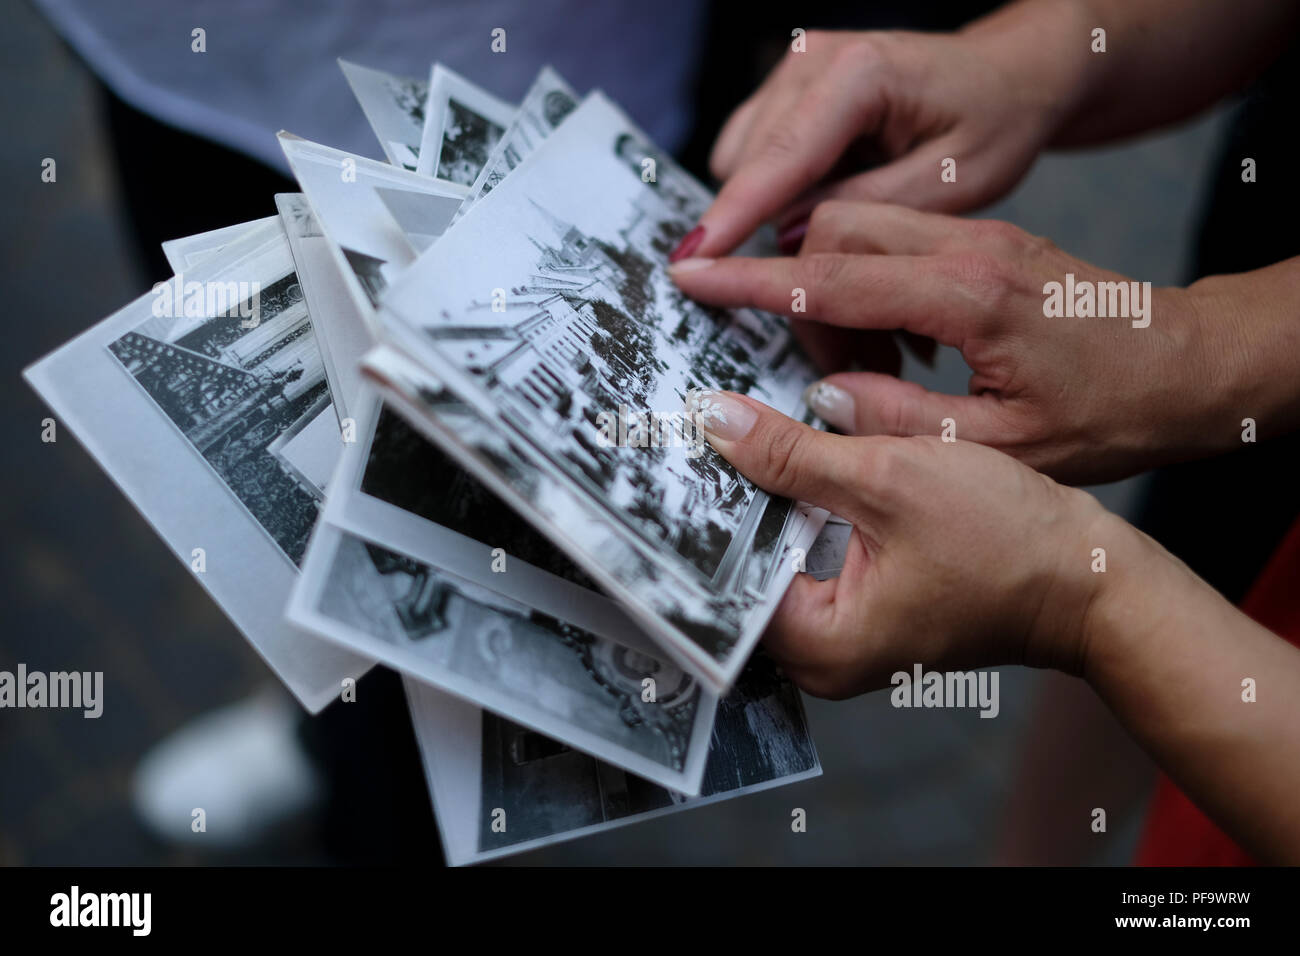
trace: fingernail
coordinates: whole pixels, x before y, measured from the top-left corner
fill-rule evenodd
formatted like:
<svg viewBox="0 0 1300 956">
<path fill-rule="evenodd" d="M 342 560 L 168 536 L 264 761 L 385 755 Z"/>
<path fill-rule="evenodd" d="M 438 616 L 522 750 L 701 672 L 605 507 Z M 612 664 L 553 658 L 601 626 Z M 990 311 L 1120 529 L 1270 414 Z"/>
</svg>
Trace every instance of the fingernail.
<svg viewBox="0 0 1300 956">
<path fill-rule="evenodd" d="M 777 239 L 779 249 L 782 254 L 788 256 L 795 255 L 799 251 L 808 228 L 809 221 L 805 218 L 779 232 Z"/>
<path fill-rule="evenodd" d="M 758 418 L 757 411 L 729 393 L 708 389 L 691 389 L 685 397 L 687 417 L 699 428 L 711 436 L 727 441 L 735 441 L 743 438 L 750 432 Z"/>
<path fill-rule="evenodd" d="M 852 395 L 844 389 L 825 381 L 819 381 L 808 387 L 803 396 L 806 404 L 823 420 L 839 430 L 851 433 L 855 426 L 855 404 Z"/>
<path fill-rule="evenodd" d="M 669 264 L 667 271 L 670 275 L 697 270 L 713 264 L 715 260 L 709 258 L 694 257 L 679 260 Z"/>
<path fill-rule="evenodd" d="M 705 232 L 703 225 L 698 225 L 685 235 L 678 245 L 669 256 L 669 262 L 674 263 L 691 255 L 703 240 Z"/>
</svg>

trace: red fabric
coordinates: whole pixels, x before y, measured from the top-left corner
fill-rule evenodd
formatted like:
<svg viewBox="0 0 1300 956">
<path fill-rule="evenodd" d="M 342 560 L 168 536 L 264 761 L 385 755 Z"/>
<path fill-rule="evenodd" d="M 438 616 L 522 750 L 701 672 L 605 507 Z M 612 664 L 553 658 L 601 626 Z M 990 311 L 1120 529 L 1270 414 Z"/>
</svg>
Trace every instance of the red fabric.
<svg viewBox="0 0 1300 956">
<path fill-rule="evenodd" d="M 1207 817 L 1167 778 L 1161 775 L 1134 863 L 1141 866 L 1237 866 L 1254 865 L 1255 861 Z M 1243 602 L 1241 609 L 1255 621 L 1300 647 L 1300 521 L 1296 522 Z"/>
</svg>

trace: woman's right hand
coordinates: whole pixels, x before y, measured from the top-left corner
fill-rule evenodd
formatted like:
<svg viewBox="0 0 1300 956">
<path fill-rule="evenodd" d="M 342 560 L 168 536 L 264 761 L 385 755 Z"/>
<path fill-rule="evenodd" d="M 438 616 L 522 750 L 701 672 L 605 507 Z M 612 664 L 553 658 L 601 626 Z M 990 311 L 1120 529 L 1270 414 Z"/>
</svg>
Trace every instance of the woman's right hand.
<svg viewBox="0 0 1300 956">
<path fill-rule="evenodd" d="M 782 229 L 782 246 L 793 248 L 801 234 L 800 225 L 817 201 L 827 198 L 867 199 L 954 213 L 987 204 L 1012 188 L 1055 132 L 1073 96 L 1068 53 L 1046 57 L 1060 29 L 1038 31 L 1036 49 L 1025 49 L 1033 40 L 1020 29 L 977 28 L 949 35 L 900 32 L 809 32 L 804 52 L 789 52 L 758 91 L 734 112 L 717 140 L 710 169 L 724 184 L 716 200 L 674 257 L 726 255 L 763 223 L 774 218 Z M 942 176 L 947 159 L 952 159 L 953 182 Z M 1052 26 L 1068 25 L 1069 16 Z"/>
</svg>

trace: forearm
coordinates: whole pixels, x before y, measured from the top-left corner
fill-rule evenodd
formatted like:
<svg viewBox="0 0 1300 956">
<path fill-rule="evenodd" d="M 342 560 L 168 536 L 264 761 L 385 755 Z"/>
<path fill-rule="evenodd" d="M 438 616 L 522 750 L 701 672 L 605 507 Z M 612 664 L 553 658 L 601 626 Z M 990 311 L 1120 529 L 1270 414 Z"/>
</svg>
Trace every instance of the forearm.
<svg viewBox="0 0 1300 956">
<path fill-rule="evenodd" d="M 1163 769 L 1212 818 L 1260 860 L 1300 864 L 1300 650 L 1248 619 L 1154 542 L 1114 519 L 1112 548 L 1105 583 L 1087 615 L 1084 676 Z M 1254 702 L 1245 700 L 1247 679 L 1253 680 Z"/>
<path fill-rule="evenodd" d="M 1098 446 L 1135 471 L 1249 449 L 1252 442 L 1262 442 L 1300 430 L 1300 319 L 1293 304 L 1300 300 L 1300 261 L 1299 257 L 1251 272 L 1206 278 L 1188 287 L 1155 291 L 1147 328 L 1136 330 L 1099 330 L 1094 334 L 1110 336 L 1110 348 L 1100 358 L 1130 356 L 1120 375 L 1116 364 L 1098 365 L 1090 370 L 1098 381 L 1113 376 L 1114 388 L 1091 391 L 1081 398 L 1080 416 L 1092 422 Z"/>
<path fill-rule="evenodd" d="M 1023 0 L 973 23 L 962 32 L 1004 62 L 1018 63 L 1024 83 L 1057 101 L 1051 146 L 1068 147 L 1099 143 L 1181 120 L 1202 110 L 1220 98 L 1243 88 L 1286 48 L 1300 20 L 1300 4 L 1273 0 Z M 1105 52 L 1093 52 L 1093 31 L 1105 29 Z"/>
<path fill-rule="evenodd" d="M 1198 380 L 1187 387 L 1197 389 L 1200 426 L 1225 437 L 1221 450 L 1241 448 L 1244 419 L 1254 420 L 1256 437 L 1261 440 L 1300 429 L 1300 319 L 1294 304 L 1300 300 L 1300 256 L 1264 268 L 1245 273 L 1205 278 L 1188 288 L 1199 316 Z"/>
</svg>

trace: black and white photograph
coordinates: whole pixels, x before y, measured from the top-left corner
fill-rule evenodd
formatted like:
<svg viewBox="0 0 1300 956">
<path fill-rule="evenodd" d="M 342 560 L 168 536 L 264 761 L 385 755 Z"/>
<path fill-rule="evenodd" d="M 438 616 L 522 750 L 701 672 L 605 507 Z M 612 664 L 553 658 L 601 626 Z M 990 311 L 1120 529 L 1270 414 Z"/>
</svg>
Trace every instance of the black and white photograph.
<svg viewBox="0 0 1300 956">
<path fill-rule="evenodd" d="M 161 248 L 173 273 L 180 273 L 194 266 L 210 254 L 219 251 L 227 245 L 255 230 L 267 228 L 277 220 L 274 215 L 246 223 L 241 223 L 163 242 Z"/>
<path fill-rule="evenodd" d="M 443 64 L 437 63 L 431 68 L 425 119 L 416 171 L 421 174 L 466 187 L 473 185 L 497 142 L 515 117 L 516 108 L 470 82 Z"/>
<path fill-rule="evenodd" d="M 299 565 L 320 506 L 320 490 L 302 481 L 269 447 L 284 434 L 292 434 L 327 408 L 331 399 L 297 274 L 291 269 L 261 289 L 244 282 L 237 287 L 253 291 L 251 299 L 231 303 L 229 311 L 192 317 L 154 316 L 109 344 L 109 350 L 208 464 L 292 563 Z"/>
<path fill-rule="evenodd" d="M 416 171 L 425 121 L 425 110 L 429 89 L 427 79 L 400 76 L 341 59 L 337 62 L 373 130 L 389 163 L 410 171 Z"/>
<path fill-rule="evenodd" d="M 761 652 L 747 665 L 730 694 L 719 701 L 702 788 L 698 796 L 688 796 L 642 779 L 493 713 L 481 711 L 408 678 L 405 685 L 450 864 L 461 865 L 492 860 L 671 813 L 802 781 L 821 775 L 822 768 L 808 728 L 798 691 Z"/>
<path fill-rule="evenodd" d="M 555 70 L 548 66 L 541 71 L 523 99 L 516 116 L 497 143 L 474 181 L 458 215 L 464 215 L 472 204 L 501 182 L 511 171 L 577 107 L 580 97 Z"/>
<path fill-rule="evenodd" d="M 522 439 L 523 448 L 660 567 L 687 620 L 667 622 L 689 642 L 699 671 L 725 689 L 762 631 L 772 596 L 790 576 L 780 566 L 790 503 L 771 501 L 710 449 L 695 455 L 688 446 L 619 447 L 600 440 L 598 416 L 625 408 L 662 413 L 680 412 L 693 389 L 726 389 L 748 394 L 810 420 L 800 395 L 816 374 L 785 326 L 772 317 L 744 310 L 708 312 L 683 297 L 656 265 L 686 232 L 690 221 L 664 197 L 665 183 L 680 191 L 685 176 L 662 164 L 659 183 L 646 183 L 618 152 L 619 143 L 640 135 L 608 101 L 594 93 L 571 117 L 404 275 L 385 297 L 383 313 L 404 347 L 501 427 Z M 707 626 L 691 629 L 690 617 L 707 618 Z"/>
<path fill-rule="evenodd" d="M 382 405 L 372 389 L 359 399 L 358 442 L 348 445 L 331 484 L 329 500 L 286 614 L 299 626 L 631 770 L 688 793 L 697 792 L 716 697 L 656 651 L 655 646 L 610 600 L 592 589 L 539 534 L 517 527 L 509 508 Z"/>
<path fill-rule="evenodd" d="M 360 388 L 358 358 L 374 345 L 373 323 L 369 322 L 347 284 L 345 271 L 321 229 L 304 193 L 279 193 L 275 198 L 310 315 L 315 339 L 324 367 L 338 429 L 342 432 L 354 416 L 352 404 Z"/>
<path fill-rule="evenodd" d="M 365 356 L 363 370 L 383 391 L 386 402 L 422 434 L 435 443 L 552 540 L 607 593 L 617 598 L 627 611 L 683 666 L 710 680 L 710 661 L 690 652 L 701 646 L 722 646 L 736 625 L 734 601 L 691 602 L 680 588 L 667 586 L 659 563 L 580 499 L 580 490 L 535 463 L 521 446 L 522 440 L 492 426 L 490 420 L 397 349 L 381 345 Z M 773 499 L 763 517 L 766 525 L 754 533 L 754 549 L 746 562 L 746 579 L 764 569 L 775 577 L 794 567 L 796 556 L 808 554 L 825 519 L 826 512 Z M 674 643 L 674 632 L 691 635 L 691 644 Z M 776 555 L 785 555 L 789 563 L 776 560 Z M 665 620 L 676 630 L 665 630 Z"/>
<path fill-rule="evenodd" d="M 336 429 L 309 428 L 322 416 L 333 425 L 329 389 L 285 233 L 278 216 L 243 229 L 241 237 L 200 259 L 192 269 L 158 288 L 180 289 L 166 310 L 160 292 L 151 291 L 26 371 L 25 376 L 136 505 L 303 705 L 316 712 L 337 696 L 341 680 L 367 672 L 370 661 L 302 633 L 283 620 L 283 610 L 321 506 L 322 491 L 311 479 L 330 470 L 341 446 Z M 207 289 L 226 292 L 220 314 L 208 311 Z M 250 293 L 252 301 L 239 299 L 240 290 Z"/>
<path fill-rule="evenodd" d="M 373 310 L 393 278 L 416 258 L 422 240 L 407 237 L 408 228 L 425 237 L 439 235 L 453 217 L 467 193 L 464 186 L 441 182 L 383 163 L 330 148 L 282 132 L 280 144 L 325 236 L 336 247 L 348 274 L 348 283 Z M 417 207 L 424 215 L 399 222 L 379 192 L 384 188 L 410 194 L 399 208 L 408 211 Z"/>
</svg>

